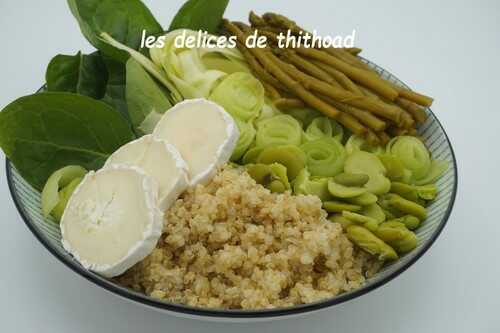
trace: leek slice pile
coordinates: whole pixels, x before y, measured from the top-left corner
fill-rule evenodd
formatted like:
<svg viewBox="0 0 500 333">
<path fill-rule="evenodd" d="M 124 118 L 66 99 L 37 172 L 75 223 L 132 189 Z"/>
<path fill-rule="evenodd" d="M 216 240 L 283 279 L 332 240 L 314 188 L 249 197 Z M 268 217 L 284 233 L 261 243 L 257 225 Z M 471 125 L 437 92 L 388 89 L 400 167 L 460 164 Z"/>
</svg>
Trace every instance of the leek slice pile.
<svg viewBox="0 0 500 333">
<path fill-rule="evenodd" d="M 332 138 L 323 138 L 311 141 L 310 141 L 303 144 L 299 147 L 303 150 L 307 157 L 307 167 L 312 176 L 327 177 L 332 177 L 342 172 L 343 170 L 344 164 L 346 157 L 346 153 L 344 148 L 340 142 Z"/>
</svg>

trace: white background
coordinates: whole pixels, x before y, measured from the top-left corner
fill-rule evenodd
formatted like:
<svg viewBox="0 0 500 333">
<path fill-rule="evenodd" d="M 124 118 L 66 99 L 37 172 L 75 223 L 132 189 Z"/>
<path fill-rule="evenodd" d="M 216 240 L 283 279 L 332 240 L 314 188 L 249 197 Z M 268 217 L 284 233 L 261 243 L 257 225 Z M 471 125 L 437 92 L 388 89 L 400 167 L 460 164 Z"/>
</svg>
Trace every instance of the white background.
<svg viewBox="0 0 500 333">
<path fill-rule="evenodd" d="M 388 69 L 411 86 L 436 98 L 434 110 L 450 136 L 457 155 L 459 170 L 459 194 L 450 221 L 435 245 L 410 269 L 387 285 L 360 298 L 316 314 L 271 323 L 243 324 L 206 323 L 172 317 L 123 301 L 86 281 L 62 265 L 43 248 L 24 225 L 9 196 L 4 169 L 0 164 L 0 331 L 5 332 L 236 332 L 395 332 L 500 332 L 500 268 L 499 174 L 500 136 L 500 1 L 358 1 L 306 0 L 254 1 L 232 0 L 227 14 L 230 18 L 243 20 L 250 9 L 262 12 L 272 9 L 300 19 L 300 23 L 311 30 L 315 28 L 322 34 L 345 34 L 357 29 L 357 45 L 364 49 L 363 55 Z M 82 36 L 64 1 L 0 0 L 0 109 L 18 97 L 34 92 L 44 81 L 45 68 L 51 57 L 59 53 L 72 54 L 79 50 L 90 51 L 91 47 Z M 166 28 L 182 1 L 178 0 L 145 1 Z"/>
</svg>

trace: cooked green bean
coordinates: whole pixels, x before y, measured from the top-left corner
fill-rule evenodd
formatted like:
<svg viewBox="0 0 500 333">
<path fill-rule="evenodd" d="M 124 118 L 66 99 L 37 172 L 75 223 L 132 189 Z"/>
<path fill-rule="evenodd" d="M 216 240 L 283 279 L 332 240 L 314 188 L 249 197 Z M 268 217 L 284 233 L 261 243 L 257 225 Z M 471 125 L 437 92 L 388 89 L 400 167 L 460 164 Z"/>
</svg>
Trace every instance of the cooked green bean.
<svg viewBox="0 0 500 333">
<path fill-rule="evenodd" d="M 342 199 L 356 197 L 362 194 L 367 192 L 367 189 L 363 187 L 355 187 L 345 186 L 337 183 L 332 179 L 330 179 L 328 183 L 328 190 L 333 197 L 340 198 Z"/>
<path fill-rule="evenodd" d="M 378 197 L 372 193 L 368 192 L 363 194 L 359 196 L 345 199 L 349 202 L 356 205 L 365 206 L 376 203 L 378 199 Z"/>
<path fill-rule="evenodd" d="M 367 183 L 369 179 L 368 175 L 364 174 L 347 173 L 343 173 L 339 174 L 334 177 L 334 181 L 338 184 L 346 186 L 350 186 L 355 187 L 363 186 Z"/>
<path fill-rule="evenodd" d="M 418 240 L 415 234 L 411 231 L 406 228 L 405 224 L 399 222 L 393 221 L 389 221 L 381 224 L 375 233 L 377 237 L 393 247 L 398 253 L 403 254 L 408 252 L 414 249 L 417 245 Z"/>
<path fill-rule="evenodd" d="M 327 201 L 333 198 L 328 190 L 328 178 L 317 178 L 311 179 L 310 173 L 305 167 L 298 175 L 293 182 L 293 188 L 294 194 L 299 195 L 299 194 L 306 195 L 314 195 L 320 198 L 321 201 Z"/>
<path fill-rule="evenodd" d="M 343 217 L 348 219 L 357 224 L 361 224 L 362 225 L 369 230 L 373 232 L 377 230 L 379 223 L 377 220 L 371 217 L 356 213 L 348 211 L 343 211 L 342 214 Z"/>
<path fill-rule="evenodd" d="M 425 220 L 427 217 L 427 213 L 426 208 L 416 203 L 406 199 L 396 194 L 389 193 L 389 194 L 384 195 L 384 199 L 390 207 L 392 207 L 404 213 L 415 216 L 421 220 Z"/>
<path fill-rule="evenodd" d="M 378 256 L 378 259 L 382 261 L 389 260 L 395 260 L 399 258 L 395 250 L 376 236 L 371 232 L 365 228 L 361 226 L 356 225 L 352 225 L 347 227 L 347 236 L 351 241 L 364 250 L 373 255 Z"/>
<path fill-rule="evenodd" d="M 341 213 L 344 211 L 350 211 L 354 212 L 359 211 L 363 208 L 361 206 L 333 200 L 328 200 L 330 201 L 323 202 L 323 207 L 327 212 L 332 213 Z"/>
</svg>

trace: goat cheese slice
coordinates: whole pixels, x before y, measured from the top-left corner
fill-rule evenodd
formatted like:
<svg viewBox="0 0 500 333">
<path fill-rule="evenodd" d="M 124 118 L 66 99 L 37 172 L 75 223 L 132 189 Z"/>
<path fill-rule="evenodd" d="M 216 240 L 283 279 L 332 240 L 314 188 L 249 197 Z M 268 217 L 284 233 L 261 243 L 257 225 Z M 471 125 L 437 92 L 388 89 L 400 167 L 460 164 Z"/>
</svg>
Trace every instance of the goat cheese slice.
<svg viewBox="0 0 500 333">
<path fill-rule="evenodd" d="M 72 195 L 65 210 L 60 223 L 63 247 L 86 268 L 108 278 L 120 275 L 135 264 L 145 258 L 154 249 L 161 234 L 163 225 L 163 214 L 158 207 L 158 188 L 155 181 L 140 169 L 135 167 L 117 166 L 111 166 L 96 172 L 92 171 L 88 173 Z"/>
<path fill-rule="evenodd" d="M 123 146 L 111 155 L 108 159 L 104 167 L 120 165 L 133 166 L 140 168 L 158 184 L 159 188 L 159 206 L 162 211 L 166 211 L 179 196 L 183 192 L 188 188 L 188 169 L 187 165 L 175 147 L 165 141 L 156 139 L 151 135 L 146 135 L 138 139 Z"/>
<path fill-rule="evenodd" d="M 228 162 L 239 138 L 239 133 L 236 123 L 228 113 L 220 106 L 205 99 L 192 99 L 177 104 L 165 113 L 157 124 L 153 133 L 154 137 L 168 142 L 175 146 L 188 165 L 189 171 L 190 185 L 205 184 L 213 177 L 219 167 Z"/>
</svg>

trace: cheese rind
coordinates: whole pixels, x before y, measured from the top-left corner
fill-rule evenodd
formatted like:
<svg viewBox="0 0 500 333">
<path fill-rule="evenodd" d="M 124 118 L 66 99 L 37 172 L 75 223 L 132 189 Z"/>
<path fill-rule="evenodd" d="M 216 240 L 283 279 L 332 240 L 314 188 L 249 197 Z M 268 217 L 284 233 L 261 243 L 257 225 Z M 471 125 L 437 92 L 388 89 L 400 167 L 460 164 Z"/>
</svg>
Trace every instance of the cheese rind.
<svg viewBox="0 0 500 333">
<path fill-rule="evenodd" d="M 96 172 L 92 171 L 88 173 L 72 195 L 65 210 L 60 223 L 63 248 L 86 268 L 108 278 L 120 275 L 135 264 L 145 258 L 154 249 L 161 234 L 163 225 L 163 214 L 158 207 L 158 186 L 154 180 L 137 167 L 115 166 L 111 166 Z"/>
<path fill-rule="evenodd" d="M 205 184 L 213 177 L 219 167 L 228 162 L 239 138 L 239 133 L 236 123 L 232 118 L 221 106 L 205 99 L 192 99 L 177 104 L 162 116 L 153 133 L 154 137 L 168 142 L 174 145 L 188 165 L 189 171 L 190 185 Z"/>
<path fill-rule="evenodd" d="M 146 135 L 123 146 L 111 155 L 106 162 L 104 168 L 115 165 L 135 166 L 141 169 L 155 180 L 159 187 L 159 206 L 162 211 L 166 211 L 182 192 L 186 190 L 189 184 L 188 177 L 188 166 L 174 146 L 162 140 L 157 139 L 150 135 Z"/>
</svg>

